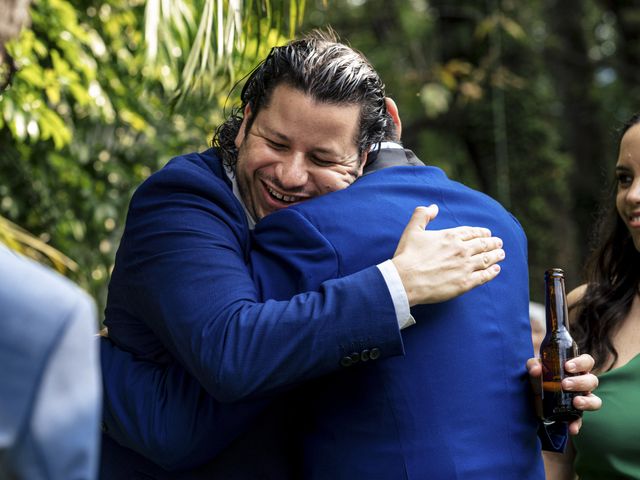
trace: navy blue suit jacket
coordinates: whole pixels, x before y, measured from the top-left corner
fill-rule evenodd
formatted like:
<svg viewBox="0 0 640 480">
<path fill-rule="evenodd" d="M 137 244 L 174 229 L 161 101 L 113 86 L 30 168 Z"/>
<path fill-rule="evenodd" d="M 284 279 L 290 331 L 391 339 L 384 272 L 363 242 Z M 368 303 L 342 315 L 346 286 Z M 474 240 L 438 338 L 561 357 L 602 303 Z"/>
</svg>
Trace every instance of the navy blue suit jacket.
<svg viewBox="0 0 640 480">
<path fill-rule="evenodd" d="M 228 402 L 264 394 L 339 369 L 342 357 L 357 347 L 377 348 L 381 357 L 403 353 L 395 311 L 383 277 L 374 265 L 348 277 L 325 282 L 321 291 L 302 294 L 291 300 L 262 302 L 248 268 L 250 241 L 245 213 L 233 193 L 214 150 L 178 157 L 142 184 L 133 196 L 109 287 L 105 318 L 111 339 L 119 346 L 141 358 L 164 364 L 177 361 L 186 367 L 217 400 Z"/>
<path fill-rule="evenodd" d="M 428 228 L 437 229 L 461 225 L 485 225 L 504 240 L 507 258 L 497 279 L 447 303 L 413 309 L 418 323 L 403 334 L 407 355 L 372 363 L 371 350 L 380 343 L 367 338 L 335 346 L 340 358 L 349 357 L 353 366 L 304 386 L 295 396 L 302 413 L 288 435 L 295 439 L 305 478 L 496 478 L 530 479 L 543 478 L 539 447 L 525 364 L 532 352 L 528 312 L 528 295 L 525 236 L 517 222 L 492 199 L 446 178 L 442 171 L 431 167 L 401 167 L 386 169 L 358 180 L 351 188 L 269 215 L 256 228 L 250 262 L 257 291 L 252 290 L 251 302 L 261 298 L 287 299 L 301 291 L 315 291 L 326 297 L 327 280 L 343 276 L 351 281 L 344 295 L 355 302 L 348 315 L 356 313 L 363 294 L 352 286 L 361 281 L 375 293 L 377 284 L 352 274 L 391 257 L 402 231 L 416 205 L 437 203 L 441 212 Z M 203 461 L 208 447 L 193 448 L 193 443 L 209 438 L 208 454 L 212 456 L 220 449 L 217 438 L 230 438 L 229 418 L 249 422 L 261 405 L 233 405 L 241 411 L 225 414 L 225 408 L 207 397 L 192 378 L 173 364 L 151 382 L 142 380 L 145 375 L 131 374 L 139 387 L 156 383 L 151 392 L 164 401 L 149 415 L 165 427 L 162 452 L 173 451 L 176 458 Z M 105 376 L 106 410 L 117 411 L 109 420 L 115 438 L 125 445 L 132 426 L 123 421 L 132 409 L 114 396 L 109 402 L 110 378 L 122 378 L 127 361 L 119 362 L 114 354 L 102 362 L 109 367 Z M 284 359 L 275 367 L 265 364 L 266 372 L 278 379 L 279 369 L 288 370 L 286 362 L 306 364 L 324 348 L 323 338 L 308 334 L 305 352 L 290 349 L 287 336 L 283 336 L 278 357 Z M 365 301 L 361 310 L 373 324 L 388 312 L 369 310 Z M 294 345 L 300 337 L 291 323 L 285 329 Z M 157 461 L 163 461 L 155 450 L 141 448 L 137 449 Z M 136 431 L 133 435 L 145 438 L 158 437 L 157 432 Z M 145 414 L 147 402 L 133 402 L 141 416 Z M 258 332 L 253 343 L 272 342 Z M 232 286 L 235 279 L 225 279 Z"/>
<path fill-rule="evenodd" d="M 263 293 L 286 299 L 297 291 L 316 290 L 328 276 L 344 276 L 392 256 L 398 239 L 416 204 L 438 204 L 441 212 L 428 228 L 441 229 L 463 225 L 485 226 L 502 238 L 507 255 L 498 278 L 451 301 L 412 309 L 418 324 L 403 332 L 406 355 L 368 365 L 363 356 L 357 366 L 308 385 L 304 403 L 308 409 L 298 430 L 302 433 L 304 478 L 401 478 L 468 479 L 511 478 L 515 480 L 543 478 L 536 428 L 525 362 L 533 354 L 528 311 L 528 287 L 526 238 L 518 223 L 496 201 L 447 178 L 441 170 L 431 167 L 394 167 L 361 178 L 348 189 L 268 217 L 257 226 L 252 261 Z"/>
<path fill-rule="evenodd" d="M 341 368 L 341 361 L 356 348 L 374 350 L 381 358 L 404 353 L 393 303 L 381 273 L 374 265 L 348 277 L 326 281 L 320 291 L 298 295 L 285 301 L 269 301 L 262 303 L 249 266 L 250 233 L 242 206 L 235 197 L 214 148 L 202 153 L 177 157 L 143 183 L 133 196 L 110 284 L 105 315 L 111 341 L 137 359 L 164 366 L 180 365 L 204 387 L 207 393 L 222 403 L 262 396 Z M 171 448 L 167 432 L 159 426 L 165 392 L 186 391 L 182 375 L 156 374 L 153 382 L 135 381 L 132 396 L 127 391 L 131 384 L 122 382 L 120 357 L 110 355 L 107 343 L 102 356 L 105 392 L 105 422 L 111 436 L 126 446 L 134 446 L 154 452 L 165 466 L 181 466 L 180 449 Z M 250 424 L 265 404 L 258 402 L 245 406 L 210 404 L 202 408 L 218 419 L 216 440 L 208 443 L 207 458 L 229 444 L 243 429 L 237 426 Z M 189 419 L 177 413 L 170 416 L 168 431 L 175 432 Z M 182 400 L 192 407 L 200 407 L 202 392 Z M 142 419 L 142 432 L 137 422 L 127 422 L 127 418 Z M 189 445 L 198 445 L 197 439 L 189 434 Z"/>
</svg>

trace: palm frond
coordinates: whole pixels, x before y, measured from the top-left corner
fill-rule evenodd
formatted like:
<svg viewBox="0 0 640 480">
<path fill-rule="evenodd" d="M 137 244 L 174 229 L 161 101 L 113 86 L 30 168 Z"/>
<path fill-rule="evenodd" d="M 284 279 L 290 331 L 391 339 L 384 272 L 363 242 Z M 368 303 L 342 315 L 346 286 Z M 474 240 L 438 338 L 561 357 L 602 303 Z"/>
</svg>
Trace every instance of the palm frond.
<svg viewBox="0 0 640 480">
<path fill-rule="evenodd" d="M 263 43 L 283 40 L 293 36 L 303 19 L 306 0 L 291 0 L 287 2 L 272 2 L 268 0 L 201 0 L 197 1 L 175 0 L 147 0 L 145 14 L 145 35 L 148 61 L 159 69 L 168 67 L 179 79 L 179 86 L 175 92 L 178 103 L 188 95 L 196 90 L 211 97 L 215 91 L 234 82 L 235 72 L 241 70 L 240 66 L 258 58 L 262 51 Z"/>
<path fill-rule="evenodd" d="M 57 250 L 12 222 L 1 216 L 0 217 L 0 242 L 4 243 L 10 248 L 38 261 L 41 263 L 51 263 L 54 268 L 63 274 L 68 270 L 77 271 L 78 267 L 77 263 Z"/>
</svg>

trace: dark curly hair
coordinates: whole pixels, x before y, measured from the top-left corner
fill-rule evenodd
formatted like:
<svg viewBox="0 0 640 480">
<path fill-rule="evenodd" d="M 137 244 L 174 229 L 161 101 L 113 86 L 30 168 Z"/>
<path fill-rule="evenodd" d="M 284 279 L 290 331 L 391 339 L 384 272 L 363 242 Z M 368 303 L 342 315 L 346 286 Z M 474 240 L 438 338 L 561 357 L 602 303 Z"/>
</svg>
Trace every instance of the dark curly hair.
<svg viewBox="0 0 640 480">
<path fill-rule="evenodd" d="M 576 304 L 577 314 L 575 325 L 572 325 L 572 333 L 581 350 L 590 354 L 595 358 L 595 369 L 609 371 L 618 359 L 618 353 L 612 344 L 612 336 L 629 313 L 634 298 L 640 288 L 640 254 L 636 249 L 627 227 L 618 213 L 615 204 L 616 186 L 614 184 L 598 224 L 597 233 L 597 246 L 593 251 L 586 265 L 586 278 L 588 285 L 585 293 L 580 301 Z M 619 141 L 632 126 L 640 123 L 640 112 L 630 118 L 620 129 Z"/>
<path fill-rule="evenodd" d="M 252 115 L 247 125 L 248 130 L 260 110 L 267 105 L 276 86 L 284 84 L 300 90 L 320 102 L 339 105 L 359 105 L 361 109 L 359 123 L 358 136 L 355 140 L 360 156 L 371 147 L 384 139 L 393 122 L 386 109 L 384 85 L 378 74 L 361 53 L 338 41 L 334 31 L 317 30 L 285 45 L 273 48 L 269 54 L 250 74 L 241 92 L 241 105 L 233 109 L 227 121 L 218 127 L 213 138 L 213 145 L 219 148 L 225 165 L 233 168 L 237 160 L 237 150 L 235 140 L 243 119 L 242 113 L 247 105 L 251 106 Z"/>
</svg>

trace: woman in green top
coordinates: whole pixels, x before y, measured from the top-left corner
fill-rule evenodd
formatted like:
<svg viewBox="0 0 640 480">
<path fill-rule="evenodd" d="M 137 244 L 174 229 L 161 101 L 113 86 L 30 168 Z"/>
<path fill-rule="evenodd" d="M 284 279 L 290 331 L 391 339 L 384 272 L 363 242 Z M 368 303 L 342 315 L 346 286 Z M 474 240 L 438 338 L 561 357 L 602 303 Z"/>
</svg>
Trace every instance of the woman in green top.
<svg viewBox="0 0 640 480">
<path fill-rule="evenodd" d="M 594 412 L 585 412 L 581 434 L 573 439 L 564 455 L 545 453 L 545 464 L 548 480 L 573 479 L 577 476 L 582 480 L 640 479 L 640 114 L 636 114 L 623 126 L 616 169 L 615 203 L 600 224 L 600 243 L 588 264 L 588 283 L 571 292 L 568 297 L 573 335 L 582 350 L 591 354 L 596 360 L 594 371 L 601 381 L 598 391 L 603 403 L 601 410 Z"/>
</svg>

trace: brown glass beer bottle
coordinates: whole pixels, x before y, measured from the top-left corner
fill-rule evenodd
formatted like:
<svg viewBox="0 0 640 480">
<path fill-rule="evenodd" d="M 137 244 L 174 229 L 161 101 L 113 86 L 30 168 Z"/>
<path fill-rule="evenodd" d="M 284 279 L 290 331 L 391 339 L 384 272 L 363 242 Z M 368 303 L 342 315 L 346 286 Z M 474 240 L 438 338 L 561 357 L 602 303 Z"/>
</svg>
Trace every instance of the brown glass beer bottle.
<svg viewBox="0 0 640 480">
<path fill-rule="evenodd" d="M 575 375 L 564 371 L 565 361 L 578 356 L 578 347 L 568 331 L 568 310 L 565 290 L 563 270 L 555 268 L 545 271 L 545 278 L 546 296 L 545 300 L 546 312 L 546 334 L 540 346 L 540 356 L 542 364 L 542 391 L 543 419 L 545 423 L 562 422 L 570 422 L 581 416 L 582 412 L 573 406 L 573 399 L 578 393 L 566 392 L 562 389 L 561 382 L 565 377 Z"/>
</svg>

